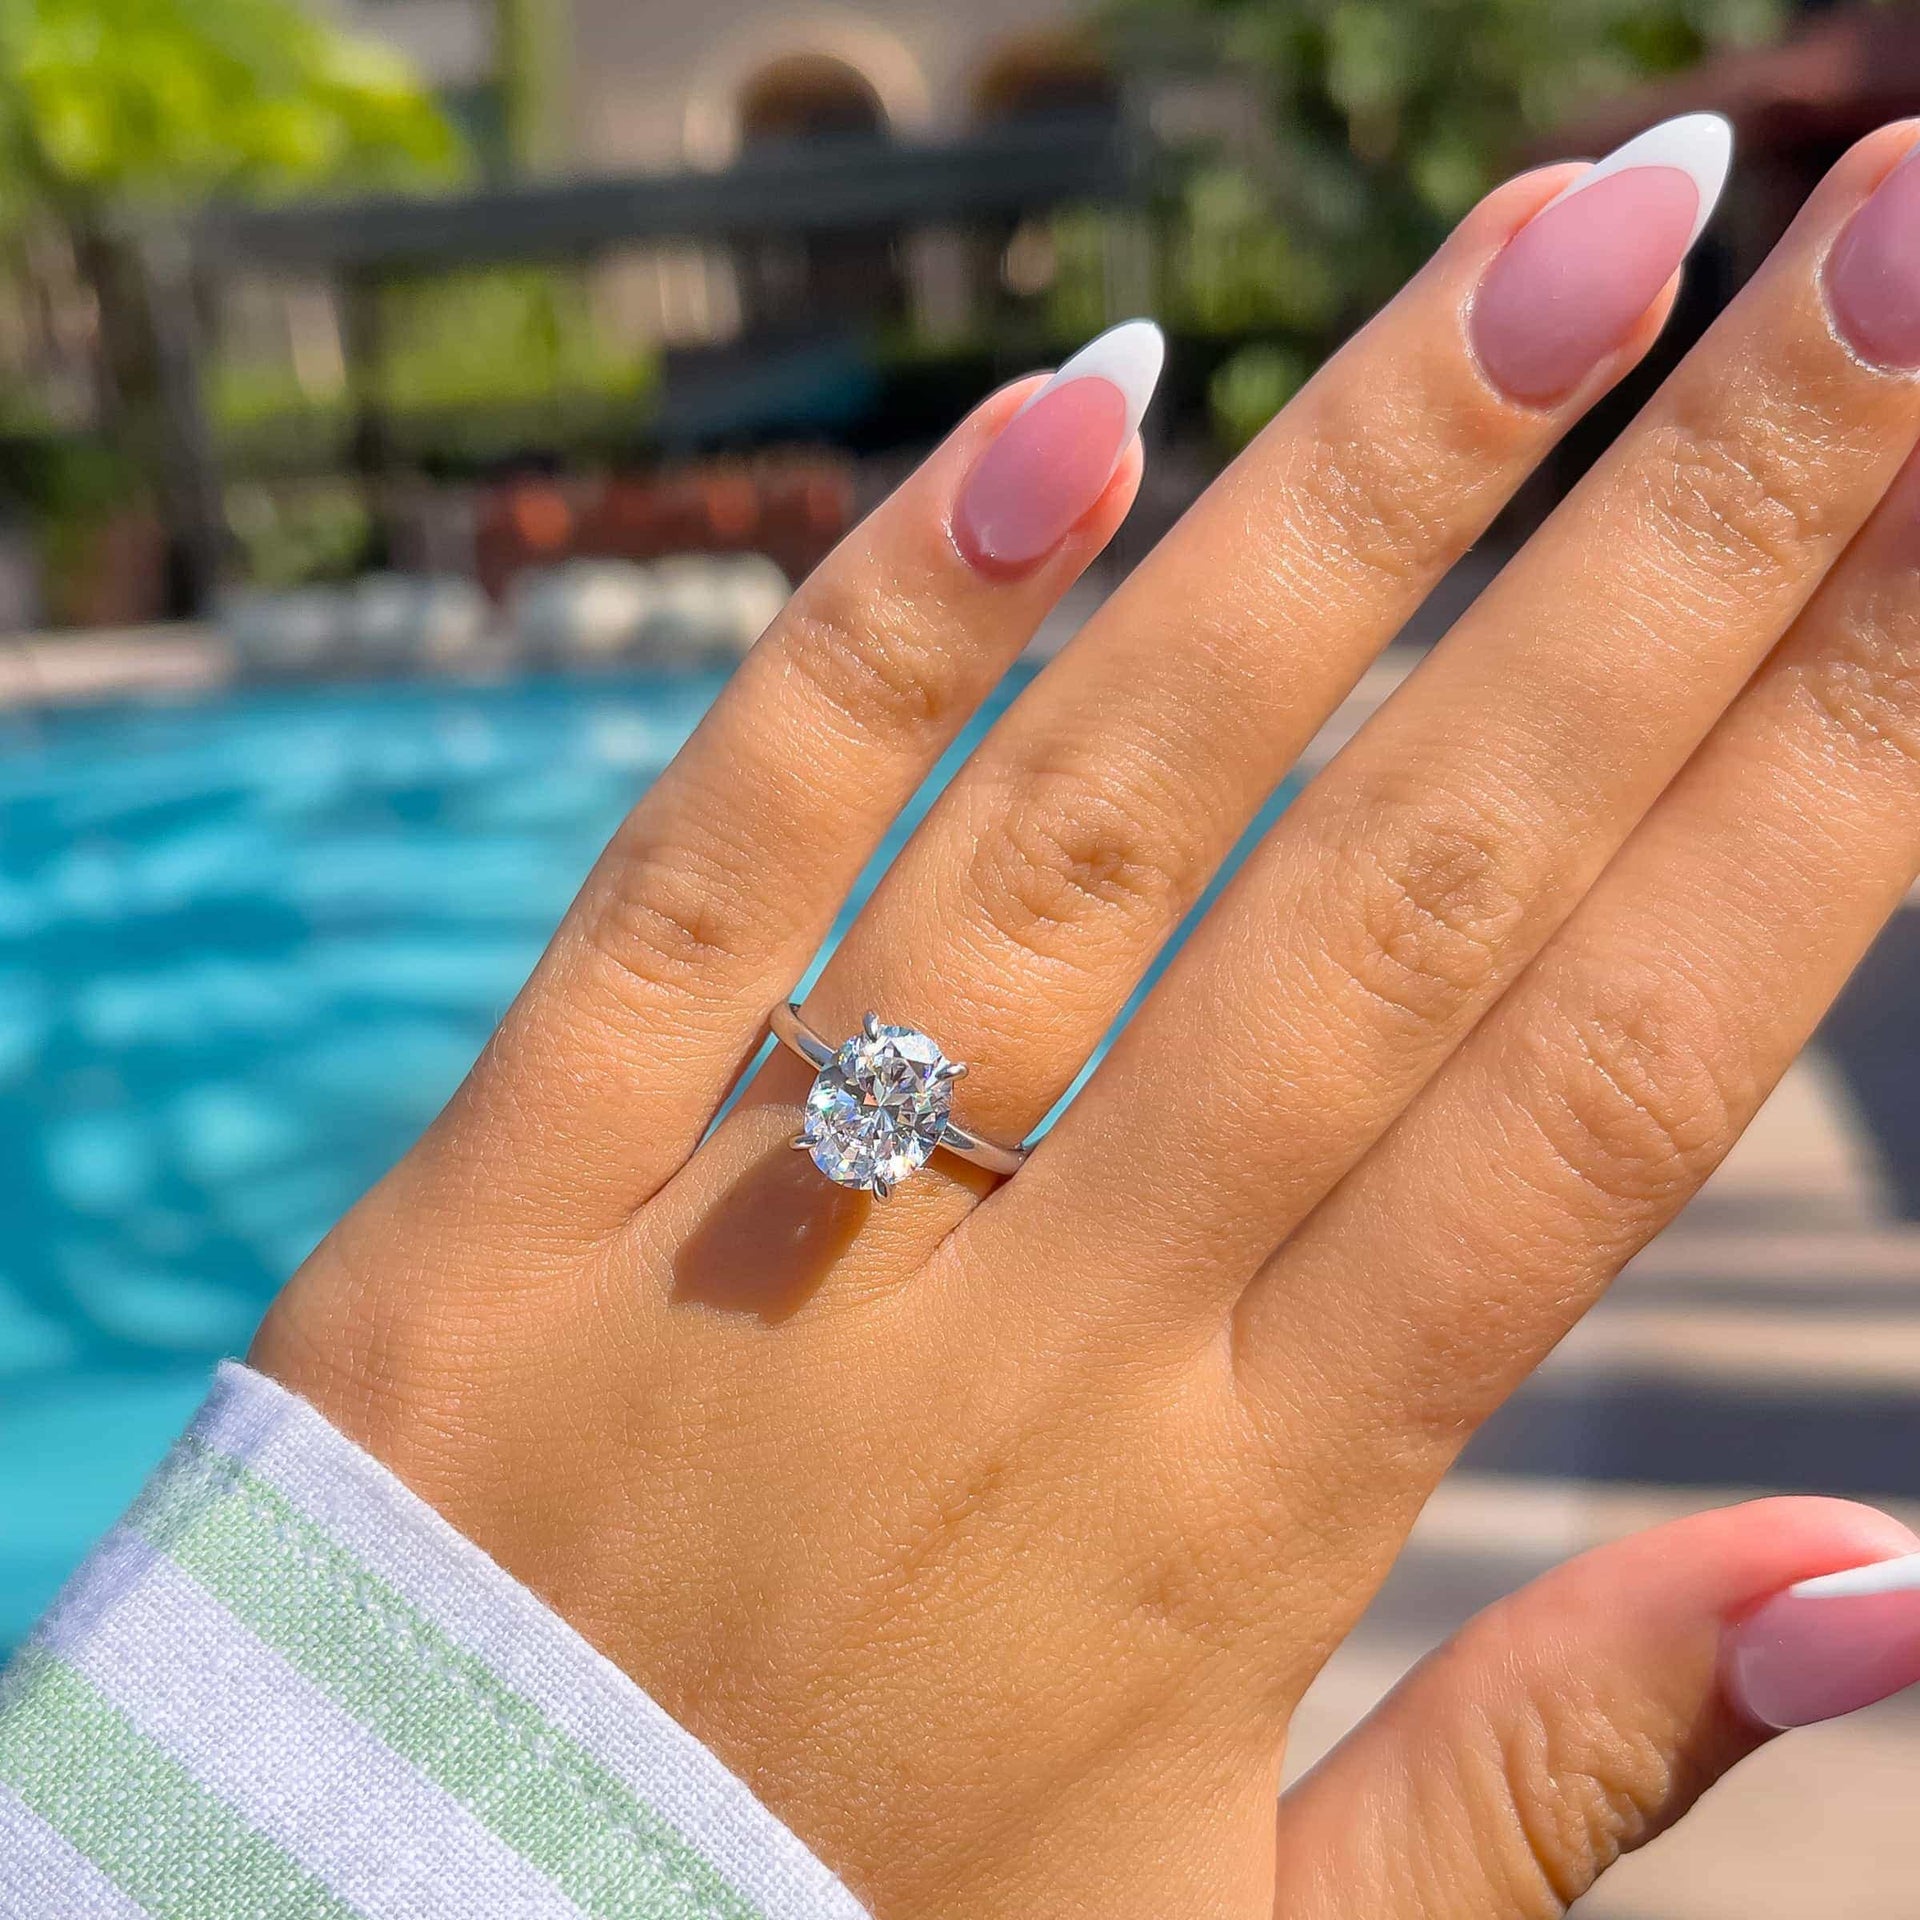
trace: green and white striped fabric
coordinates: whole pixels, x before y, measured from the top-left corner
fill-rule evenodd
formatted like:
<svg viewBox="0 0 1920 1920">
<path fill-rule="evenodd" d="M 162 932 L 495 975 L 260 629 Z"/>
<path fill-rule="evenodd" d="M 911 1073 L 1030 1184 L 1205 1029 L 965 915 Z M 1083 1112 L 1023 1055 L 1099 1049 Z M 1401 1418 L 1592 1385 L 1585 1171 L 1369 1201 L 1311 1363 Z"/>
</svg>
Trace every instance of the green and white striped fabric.
<svg viewBox="0 0 1920 1920">
<path fill-rule="evenodd" d="M 301 1401 L 245 1368 L 226 1366 L 199 1416 L 130 1514 L 82 1568 L 0 1683 L 0 1920 L 702 1920 L 861 1920 L 859 1904 L 718 1760 L 552 1613 Z"/>
</svg>

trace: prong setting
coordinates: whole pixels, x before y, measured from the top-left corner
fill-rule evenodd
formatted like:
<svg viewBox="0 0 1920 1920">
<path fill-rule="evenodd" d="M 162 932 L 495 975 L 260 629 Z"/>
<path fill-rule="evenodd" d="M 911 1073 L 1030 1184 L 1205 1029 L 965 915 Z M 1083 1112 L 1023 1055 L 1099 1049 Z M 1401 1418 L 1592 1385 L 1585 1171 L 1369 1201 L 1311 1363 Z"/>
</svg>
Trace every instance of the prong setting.
<svg viewBox="0 0 1920 1920">
<path fill-rule="evenodd" d="M 803 1008 L 791 999 L 775 1008 L 768 1021 L 777 1040 L 809 1065 L 816 1078 L 806 1104 L 804 1129 L 794 1145 L 807 1147 L 822 1175 L 845 1187 L 871 1192 L 876 1176 L 892 1191 L 938 1148 L 999 1176 L 1017 1174 L 1029 1156 L 1026 1146 L 1005 1146 L 973 1134 L 951 1111 L 953 1088 L 967 1072 L 967 1063 L 950 1061 L 934 1040 L 912 1028 L 886 1025 L 870 1012 L 855 1037 L 836 1048 L 807 1023 Z"/>
<path fill-rule="evenodd" d="M 953 1085 L 960 1075 L 935 1042 L 917 1029 L 885 1024 L 872 1011 L 863 1018 L 859 1032 L 835 1050 L 818 1072 L 806 1104 L 805 1127 L 800 1138 L 820 1172 L 838 1184 L 887 1201 L 904 1181 L 918 1171 L 942 1142 L 950 1120 Z"/>
</svg>

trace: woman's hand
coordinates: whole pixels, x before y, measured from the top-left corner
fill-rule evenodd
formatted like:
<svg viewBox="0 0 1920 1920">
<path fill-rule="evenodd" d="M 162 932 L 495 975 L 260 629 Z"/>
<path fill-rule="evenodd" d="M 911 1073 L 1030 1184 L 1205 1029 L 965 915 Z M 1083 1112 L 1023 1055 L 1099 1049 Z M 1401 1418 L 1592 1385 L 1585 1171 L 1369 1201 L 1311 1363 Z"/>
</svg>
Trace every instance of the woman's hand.
<svg viewBox="0 0 1920 1920">
<path fill-rule="evenodd" d="M 1556 1910 L 1762 1734 L 1768 1654 L 1720 1672 L 1727 1624 L 1791 1581 L 1914 1550 L 1903 1530 L 1857 1510 L 1796 1502 L 1705 1520 L 1578 1564 L 1472 1629 L 1282 1807 L 1273 1805 L 1289 1711 L 1366 1602 L 1457 1449 L 1692 1193 L 1747 1123 L 1920 865 L 1920 471 L 1902 471 L 1920 428 L 1920 173 L 1908 125 L 1848 154 L 1733 309 L 1414 679 L 1280 820 L 1025 1170 L 1002 1186 L 941 1154 L 882 1210 L 788 1150 L 808 1072 L 782 1053 L 708 1130 L 887 826 L 1131 501 L 1137 334 L 1100 379 L 997 395 L 805 586 L 613 845 L 469 1083 L 412 1155 L 330 1238 L 273 1312 L 257 1353 L 551 1603 L 741 1772 L 883 1916 L 1036 1915 L 1521 1916 Z M 1595 173 L 1551 168 L 1495 192 L 1400 299 L 1331 363 L 1017 704 L 945 794 L 832 960 L 807 1011 L 836 1040 L 874 1007 L 972 1064 L 955 1110 L 985 1137 L 1018 1139 L 1056 1104 L 1248 821 L 1344 693 L 1562 432 L 1650 344 L 1717 181 L 1714 128 L 1679 122 Z M 1818 1678 L 1823 1627 L 1801 1621 L 1793 1658 Z"/>
</svg>

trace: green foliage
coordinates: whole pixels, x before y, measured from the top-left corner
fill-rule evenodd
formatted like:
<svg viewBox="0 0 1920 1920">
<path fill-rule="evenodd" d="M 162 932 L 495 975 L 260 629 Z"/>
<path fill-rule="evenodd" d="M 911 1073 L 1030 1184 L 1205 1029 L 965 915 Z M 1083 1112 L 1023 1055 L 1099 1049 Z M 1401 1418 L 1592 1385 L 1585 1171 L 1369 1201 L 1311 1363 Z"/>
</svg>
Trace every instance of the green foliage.
<svg viewBox="0 0 1920 1920">
<path fill-rule="evenodd" d="M 405 459 L 440 469 L 465 470 L 538 450 L 623 445 L 656 388 L 660 366 L 655 351 L 608 342 L 581 276 L 563 269 L 503 268 L 435 276 L 388 286 L 381 295 L 369 393 L 391 447 Z M 316 395 L 302 388 L 290 363 L 279 360 L 217 365 L 210 383 L 211 413 L 234 467 L 268 471 L 336 466 L 349 459 L 356 397 L 344 388 Z"/>
<path fill-rule="evenodd" d="M 1053 279 L 1045 298 L 1047 332 L 1053 340 L 1075 341 L 1089 338 L 1100 331 L 1107 321 L 1107 258 L 1111 242 L 1109 229 L 1116 216 L 1098 209 L 1068 208 L 1051 215 L 1049 227 L 1055 265 Z"/>
<path fill-rule="evenodd" d="M 167 441 L 153 300 L 135 238 L 142 225 L 214 195 L 254 197 L 435 182 L 455 176 L 465 164 L 460 138 L 402 61 L 380 45 L 342 33 L 292 0 L 0 0 L 0 271 L 30 272 L 36 236 L 60 232 L 96 305 L 103 414 L 97 442 L 49 442 L 49 480 L 27 501 L 55 570 L 92 552 L 91 535 L 122 506 L 145 496 L 166 512 L 177 495 L 160 484 Z"/>
<path fill-rule="evenodd" d="M 1324 330 L 1337 316 L 1342 296 L 1341 278 L 1329 253 L 1296 224 L 1275 217 L 1266 195 L 1245 169 L 1216 159 L 1201 161 L 1184 174 L 1181 217 L 1175 224 L 1173 267 L 1176 324 L 1200 333 L 1235 335 L 1277 328 L 1308 335 Z"/>
<path fill-rule="evenodd" d="M 0 435 L 0 505 L 42 524 L 69 522 L 95 525 L 136 495 L 139 477 L 122 454 L 89 439 L 39 432 Z"/>
<path fill-rule="evenodd" d="M 1230 451 L 1236 452 L 1250 442 L 1294 396 L 1311 373 L 1311 358 L 1299 349 L 1271 343 L 1256 343 L 1239 349 L 1219 366 L 1208 386 L 1209 407 L 1217 430 Z"/>
<path fill-rule="evenodd" d="M 361 489 L 344 481 L 323 481 L 278 492 L 256 484 L 233 488 L 227 504 L 229 522 L 241 550 L 245 577 L 258 586 L 282 588 L 347 579 L 363 569 L 375 530 Z"/>
<path fill-rule="evenodd" d="M 633 399 L 649 387 L 655 369 L 650 357 L 612 354 L 603 343 L 585 289 L 577 278 L 546 269 L 500 269 L 439 276 L 386 290 L 382 331 L 386 341 L 382 377 L 384 403 L 395 410 L 436 411 L 476 406 L 525 404 L 568 393 L 592 394 L 610 400 Z"/>
<path fill-rule="evenodd" d="M 461 163 L 458 139 L 402 61 L 385 49 L 322 24 L 289 0 L 0 0 L 0 198 L 18 213 L 40 202 L 64 214 L 115 201 L 183 201 L 217 192 L 258 195 L 446 177 Z"/>
<path fill-rule="evenodd" d="M 1309 350 L 1323 348 L 1400 286 L 1458 217 L 1537 141 L 1592 101 L 1690 65 L 1717 46 L 1762 41 L 1779 30 L 1791 10 L 1787 0 L 1107 0 L 1117 37 L 1148 65 L 1187 64 L 1240 79 L 1253 88 L 1261 134 L 1195 150 L 1181 178 L 1180 239 L 1165 305 L 1178 324 L 1209 333 L 1291 333 Z M 1222 433 L 1236 439 L 1246 422 L 1221 418 Z M 1246 397 L 1236 374 L 1224 390 Z"/>
<path fill-rule="evenodd" d="M 1407 222 L 1426 229 L 1456 217 L 1496 180 L 1519 148 L 1593 100 L 1688 66 L 1716 46 L 1762 41 L 1779 30 L 1790 10 L 1785 0 L 1114 0 L 1121 23 L 1169 25 L 1240 73 L 1254 75 L 1269 114 L 1275 148 L 1272 185 L 1284 183 L 1288 214 L 1330 241 L 1389 239 Z"/>
</svg>

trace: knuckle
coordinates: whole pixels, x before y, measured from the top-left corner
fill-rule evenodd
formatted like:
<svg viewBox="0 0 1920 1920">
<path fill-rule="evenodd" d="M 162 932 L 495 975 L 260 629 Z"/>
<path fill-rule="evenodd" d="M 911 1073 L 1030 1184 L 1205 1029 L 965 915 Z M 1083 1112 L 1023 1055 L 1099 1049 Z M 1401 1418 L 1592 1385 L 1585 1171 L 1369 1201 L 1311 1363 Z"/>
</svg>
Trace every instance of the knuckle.
<svg viewBox="0 0 1920 1920">
<path fill-rule="evenodd" d="M 1499 969 L 1501 952 L 1523 916 L 1532 886 L 1512 837 L 1473 807 L 1429 794 L 1423 796 L 1369 795 L 1358 804 L 1365 832 L 1342 861 L 1328 861 L 1328 872 L 1346 874 L 1338 884 L 1358 890 L 1345 909 L 1328 915 L 1335 964 L 1369 999 L 1425 1022 L 1439 1022 L 1486 991 Z"/>
<path fill-rule="evenodd" d="M 811 580 L 791 602 L 776 631 L 780 667 L 784 676 L 813 698 L 840 731 L 866 738 L 878 730 L 911 734 L 939 730 L 953 718 L 964 692 L 952 645 L 909 598 L 879 593 L 872 586 L 828 578 Z"/>
<path fill-rule="evenodd" d="M 1138 764 L 1128 768 L 1109 755 L 1096 769 L 1070 759 L 1022 772 L 1013 791 L 999 801 L 995 825 L 977 841 L 969 872 L 972 889 L 997 937 L 1049 964 L 1097 967 L 1109 945 L 1161 930 L 1178 911 L 1188 892 L 1199 851 L 1182 842 L 1177 822 L 1190 811 L 1179 804 L 1170 782 Z"/>
<path fill-rule="evenodd" d="M 1320 429 L 1291 472 L 1280 476 L 1288 508 L 1278 519 L 1301 553 L 1329 555 L 1330 570 L 1348 561 L 1366 572 L 1399 581 L 1425 577 L 1453 551 L 1463 511 L 1460 439 L 1479 441 L 1467 424 L 1454 429 L 1447 409 L 1431 407 L 1428 396 L 1383 430 L 1377 398 L 1343 390 L 1326 401 Z"/>
<path fill-rule="evenodd" d="M 1726 1064 L 1732 1052 L 1707 997 L 1681 975 L 1670 973 L 1639 980 L 1622 975 L 1590 988 L 1582 1005 L 1563 1010 L 1548 1077 L 1553 1093 L 1536 1113 L 1554 1160 L 1611 1208 L 1662 1209 L 1688 1198 L 1717 1164 L 1739 1130 L 1737 1101 Z"/>
<path fill-rule="evenodd" d="M 1834 486 L 1825 470 L 1836 438 L 1831 424 L 1780 396 L 1743 406 L 1717 387 L 1678 395 L 1672 415 L 1656 430 L 1648 458 L 1638 468 L 1645 497 L 1640 522 L 1660 541 L 1672 578 L 1685 579 L 1704 570 L 1717 590 L 1747 586 L 1757 595 L 1807 571 L 1846 531 L 1847 490 Z"/>
<path fill-rule="evenodd" d="M 1841 610 L 1835 628 L 1812 655 L 1790 659 L 1786 667 L 1793 694 L 1811 708 L 1816 721 L 1848 742 L 1920 769 L 1920 610 L 1913 606 L 1909 580 L 1881 578 L 1857 592 Z"/>
<path fill-rule="evenodd" d="M 611 975 L 621 998 L 651 1006 L 664 996 L 709 1000 L 730 993 L 761 964 L 777 937 L 755 905 L 755 890 L 743 882 L 733 862 L 713 848 L 622 847 L 616 842 L 582 920 L 582 936 L 590 953 Z"/>
<path fill-rule="evenodd" d="M 1616 1861 L 1654 1835 L 1665 1809 L 1682 1789 L 1671 1744 L 1656 1731 L 1628 1727 L 1573 1676 L 1558 1675 L 1551 1698 L 1543 1688 L 1525 1698 L 1488 1705 L 1477 1737 L 1465 1742 L 1470 1825 L 1477 1834 L 1481 1852 L 1517 1913 L 1557 1917 L 1581 1898 Z M 1507 1648 L 1508 1663 L 1525 1656 Z"/>
</svg>

